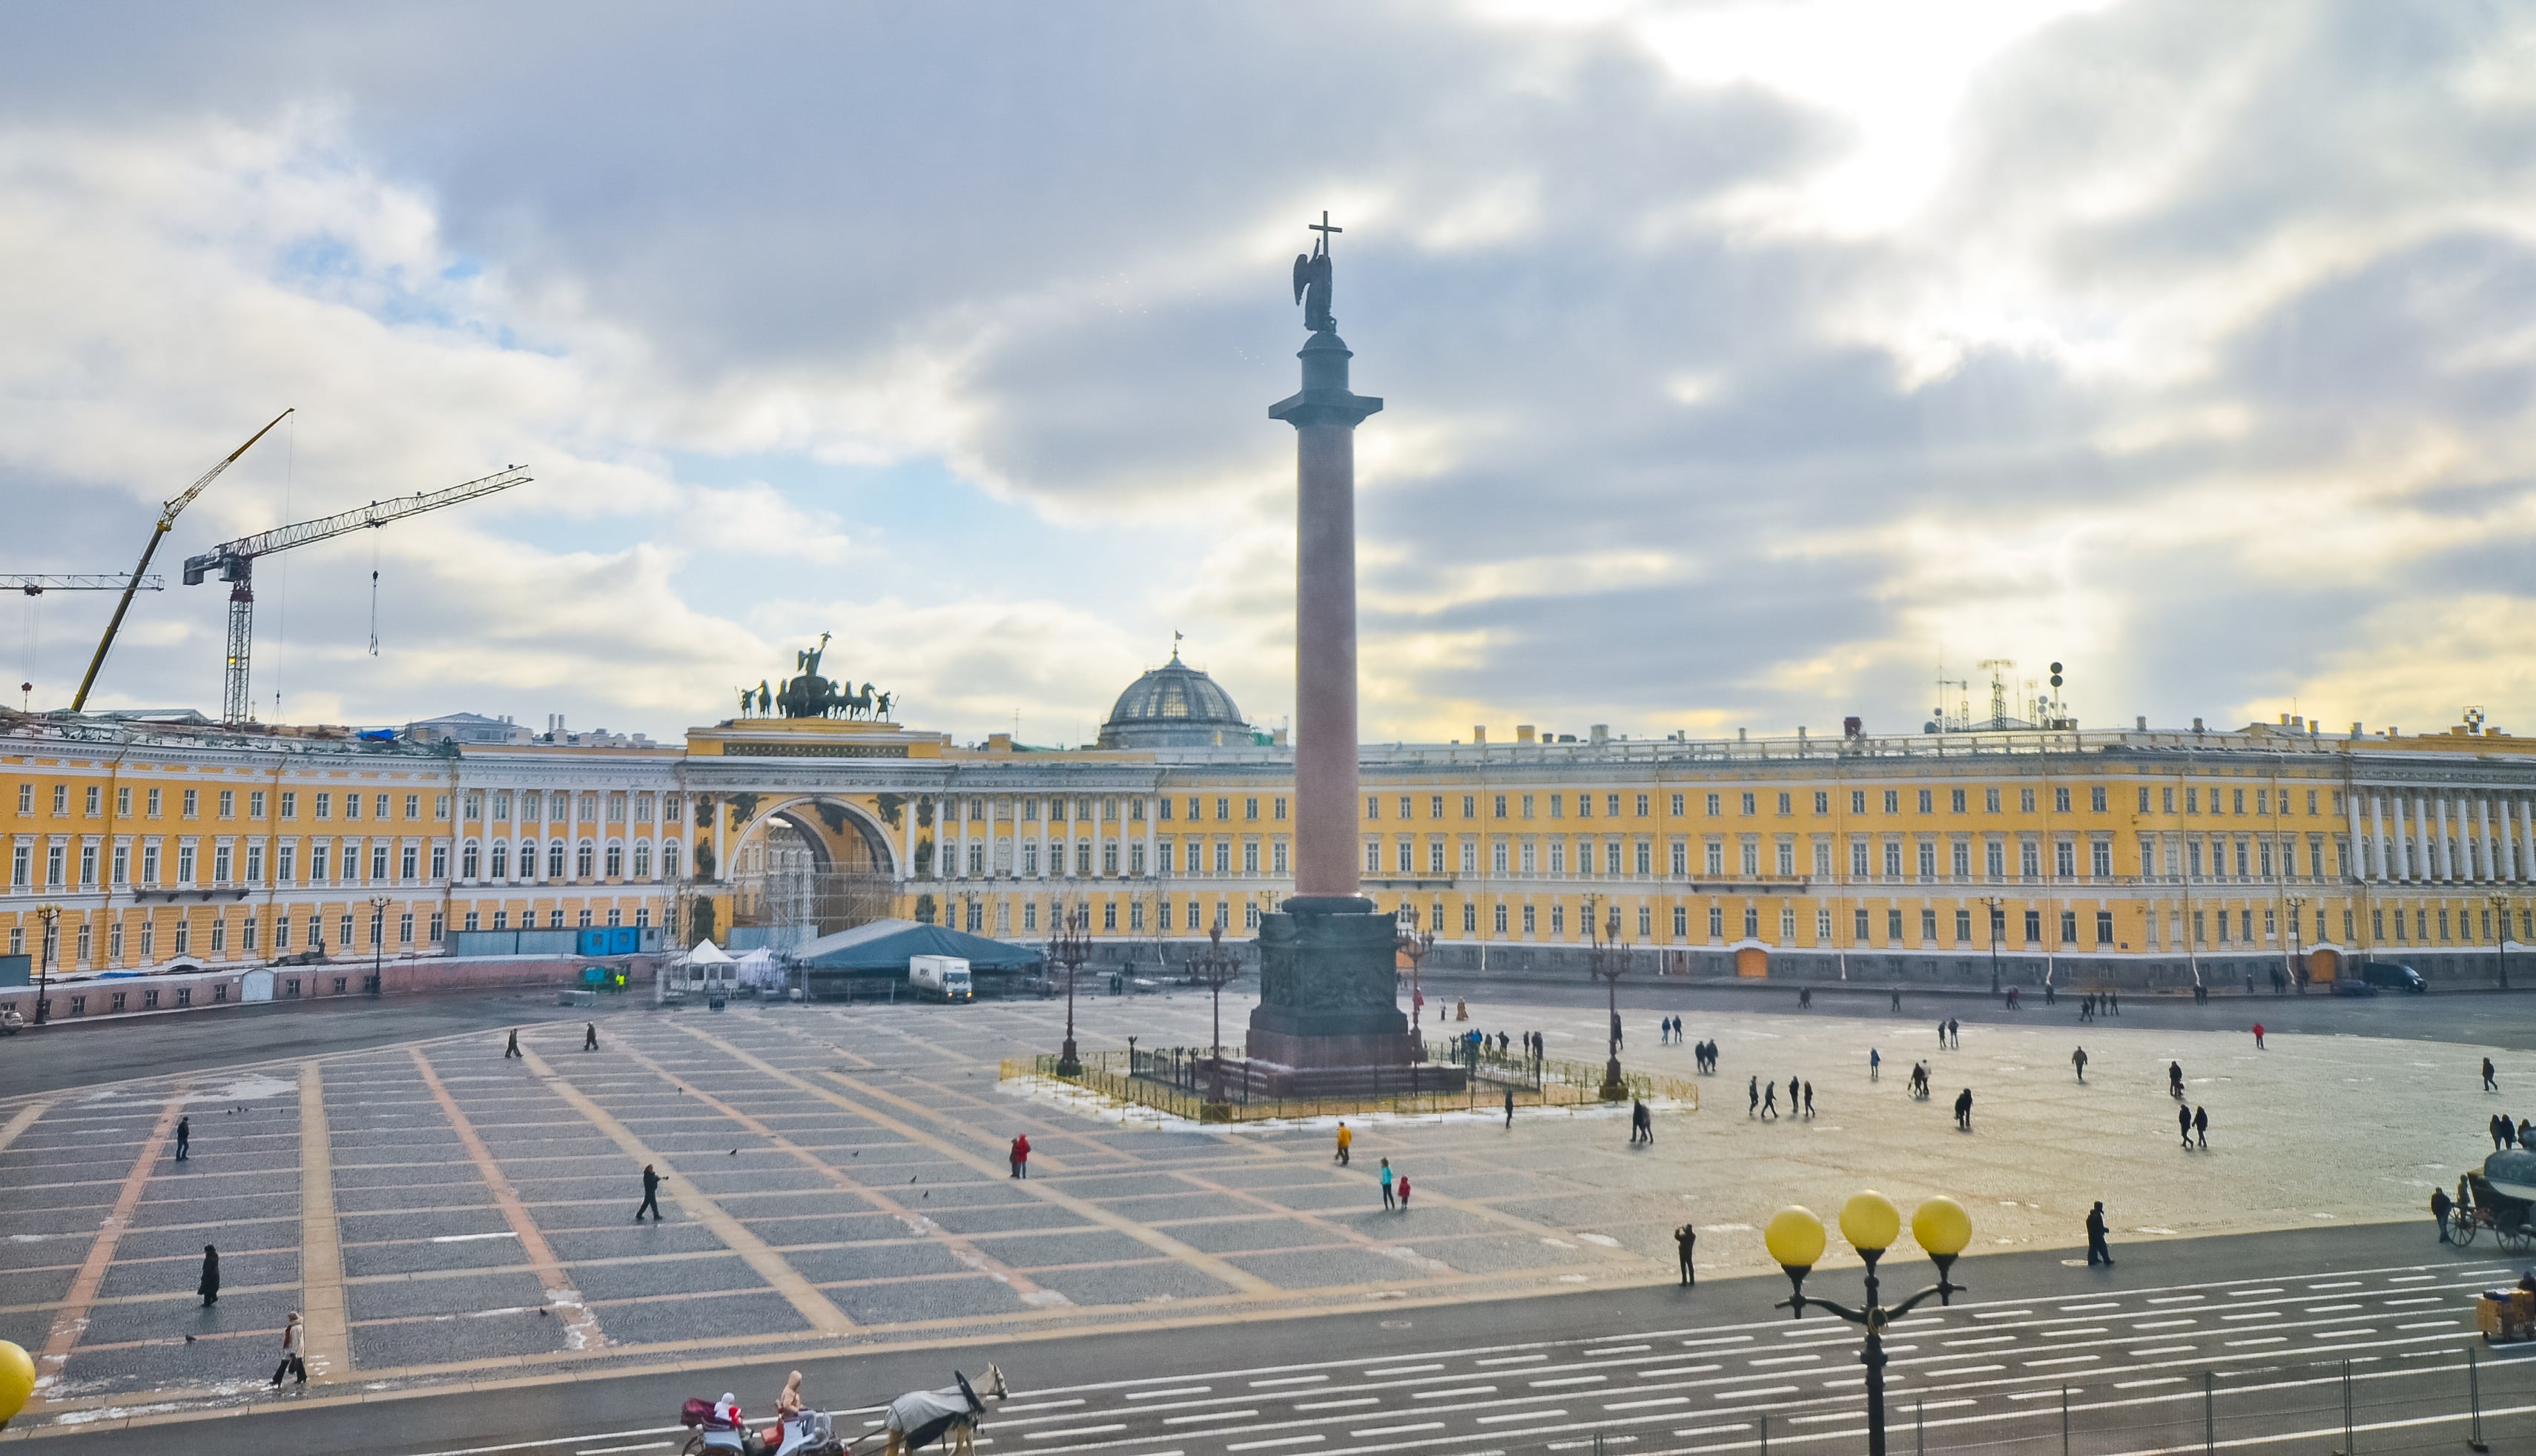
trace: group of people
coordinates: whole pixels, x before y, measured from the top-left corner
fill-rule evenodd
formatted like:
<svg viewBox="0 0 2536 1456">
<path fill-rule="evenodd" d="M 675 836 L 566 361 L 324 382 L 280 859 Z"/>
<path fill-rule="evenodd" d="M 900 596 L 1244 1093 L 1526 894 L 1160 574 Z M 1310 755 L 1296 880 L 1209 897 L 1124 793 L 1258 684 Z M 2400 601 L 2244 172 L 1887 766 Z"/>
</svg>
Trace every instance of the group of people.
<svg viewBox="0 0 2536 1456">
<path fill-rule="evenodd" d="M 2107 991 L 2100 993 L 2089 993 L 2082 997 L 2081 1008 L 2081 1022 L 2095 1021 L 2100 1015 L 2119 1016 L 2119 1000 L 2118 993 Z"/>
<path fill-rule="evenodd" d="M 1777 1087 L 1775 1083 L 1762 1084 L 1755 1074 L 1747 1084 L 1748 1106 L 1747 1116 L 1774 1119 L 1780 1115 L 1777 1104 Z M 1788 1084 L 1788 1114 L 1809 1118 L 1814 1115 L 1813 1091 L 1810 1083 L 1792 1076 Z"/>
<path fill-rule="evenodd" d="M 2489 1130 L 2497 1152 L 2515 1147 L 2536 1151 L 2536 1127 L 2524 1118 L 2514 1122 L 2504 1113 L 2496 1113 L 2491 1119 Z"/>
<path fill-rule="evenodd" d="M 1660 1019 L 1660 1045 L 1680 1045 L 1684 1034 L 1681 1017 L 1677 1016 L 1668 1016 Z"/>
<path fill-rule="evenodd" d="M 1960 1022 L 1956 1019 L 1950 1018 L 1937 1023 L 1938 1044 L 1942 1049 L 1960 1049 Z"/>
<path fill-rule="evenodd" d="M 1717 1071 L 1720 1053 L 1719 1045 L 1713 1041 L 1704 1040 L 1693 1045 L 1695 1068 L 1699 1075 L 1712 1075 Z"/>
</svg>

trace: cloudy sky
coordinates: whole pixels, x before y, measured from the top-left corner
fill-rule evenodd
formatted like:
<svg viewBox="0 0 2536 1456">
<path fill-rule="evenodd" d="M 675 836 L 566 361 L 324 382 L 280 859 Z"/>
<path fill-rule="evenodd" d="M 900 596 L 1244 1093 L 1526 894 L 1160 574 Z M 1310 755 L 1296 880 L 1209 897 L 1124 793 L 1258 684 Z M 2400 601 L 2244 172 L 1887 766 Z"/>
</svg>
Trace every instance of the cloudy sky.
<svg viewBox="0 0 2536 1456">
<path fill-rule="evenodd" d="M 2527 490 L 2536 303 L 2536 11 L 2472 3 L 1530 3 L 1153 4 L 11 6 L 0 29 L 0 572 L 128 570 L 158 505 L 286 405 L 298 411 L 192 507 L 159 558 L 169 589 L 137 604 L 95 703 L 219 708 L 223 593 L 176 584 L 178 561 L 217 540 L 525 463 L 537 482 L 481 503 L 271 559 L 259 574 L 258 713 L 369 724 L 464 710 L 665 734 L 713 719 L 825 630 L 832 673 L 896 689 L 915 725 L 1076 743 L 1174 631 L 1261 724 L 1292 712 L 1292 435 L 1263 411 L 1295 385 L 1291 259 L 1323 207 L 1341 223 L 1336 308 L 1363 389 L 1390 402 L 1359 436 L 1366 737 L 1467 737 L 1475 723 L 1632 732 L 1918 728 L 1946 676 L 2065 660 L 2071 707 L 2090 725 L 2308 716 L 2430 729 L 2478 703 L 2502 726 L 2536 731 L 2536 501 Z M 6 604 L 10 680 L 65 705 L 110 601 L 59 594 Z"/>
</svg>

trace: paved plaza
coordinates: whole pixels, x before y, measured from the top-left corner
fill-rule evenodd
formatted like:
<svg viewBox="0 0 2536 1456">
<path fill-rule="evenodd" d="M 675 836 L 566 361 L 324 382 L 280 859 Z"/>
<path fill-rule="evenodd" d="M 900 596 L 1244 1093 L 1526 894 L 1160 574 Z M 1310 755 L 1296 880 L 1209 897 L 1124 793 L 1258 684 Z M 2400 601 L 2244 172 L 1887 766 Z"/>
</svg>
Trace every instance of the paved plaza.
<svg viewBox="0 0 2536 1456">
<path fill-rule="evenodd" d="M 1086 1112 L 1000 1062 L 1055 1045 L 1063 1003 L 629 1011 L 602 1020 L 602 1048 L 581 1051 L 581 1022 L 532 1025 L 514 1061 L 491 1032 L 0 1102 L 0 1335 L 39 1353 L 45 1409 L 56 1418 L 264 1400 L 285 1312 L 307 1311 L 315 1385 L 374 1392 L 883 1346 L 1501 1298 L 1671 1281 L 1676 1225 L 1696 1222 L 1702 1277 L 1769 1272 L 1755 1230 L 1773 1207 L 1800 1200 L 1825 1213 L 1870 1184 L 1905 1204 L 1945 1191 L 1972 1209 L 1981 1250 L 2075 1248 L 2089 1201 L 2106 1199 L 2120 1252 L 2148 1261 L 2163 1238 L 2419 1218 L 2429 1191 L 2482 1156 L 2493 1110 L 2536 1116 L 2536 1055 L 2499 1050 L 2504 1093 L 2479 1091 L 2480 1046 L 2345 1036 L 2279 1036 L 2262 1051 L 2243 1030 L 2136 1030 L 2035 1007 L 2021 1024 L 1965 1026 L 1960 1050 L 1937 1048 L 1935 1016 L 1703 1011 L 1687 1027 L 1723 1048 L 1699 1110 L 1661 1114 L 1653 1147 L 1632 1147 L 1623 1114 L 1548 1111 L 1361 1121 L 1351 1168 L 1334 1166 L 1328 1124 L 1204 1129 L 1119 1109 Z M 1208 1002 L 1185 996 L 1086 1000 L 1077 1015 L 1086 1047 L 1203 1042 Z M 1599 1056 L 1601 1008 L 1477 1002 L 1473 1026 L 1546 1031 L 1553 1057 Z M 2164 1070 L 2175 1060 L 2212 1120 L 2209 1151 L 2180 1149 Z M 1656 1045 L 1653 1011 L 1629 1016 L 1628 1064 L 1689 1079 L 1690 1049 Z M 1385 1214 L 1374 1180 L 1384 1157 L 1416 1180 L 1414 1209 Z M 664 1172 L 665 1223 L 634 1226 L 644 1163 Z M 204 1242 L 220 1245 L 224 1289 L 212 1309 L 193 1297 Z M 1747 1116 L 1745 1087 L 1753 1075 L 1778 1084 L 1781 1116 Z M 1006 1141 L 1026 1130 L 1035 1148 L 1028 1181 L 1007 1176 Z M 1786 1114 L 1789 1077 L 1813 1083 L 1814 1116 Z M 1966 1086 L 1977 1094 L 1972 1132 L 1956 1130 L 1948 1104 Z M 1912 1060 L 1932 1062 L 1934 1098 L 1905 1095 Z M 177 1116 L 192 1117 L 191 1161 L 170 1158 Z M 2091 1056 L 2083 1087 L 2068 1062 L 2081 1044 Z"/>
</svg>

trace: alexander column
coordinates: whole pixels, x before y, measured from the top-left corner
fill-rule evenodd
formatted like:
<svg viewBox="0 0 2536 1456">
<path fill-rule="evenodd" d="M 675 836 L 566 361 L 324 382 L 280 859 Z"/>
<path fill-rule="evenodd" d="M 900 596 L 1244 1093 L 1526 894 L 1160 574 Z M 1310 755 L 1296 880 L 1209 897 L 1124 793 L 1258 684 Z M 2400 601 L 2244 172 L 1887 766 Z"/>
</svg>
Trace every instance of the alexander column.
<svg viewBox="0 0 2536 1456">
<path fill-rule="evenodd" d="M 1297 709 L 1295 731 L 1297 894 L 1278 913 L 1261 918 L 1261 1002 L 1253 1011 L 1246 1045 L 1256 1080 L 1281 1095 L 1326 1095 L 1387 1091 L 1406 1084 L 1415 1046 L 1397 1000 L 1394 922 L 1359 892 L 1357 654 L 1353 440 L 1356 427 L 1384 403 L 1350 391 L 1349 349 L 1337 335 L 1331 310 L 1333 226 L 1324 212 L 1312 251 L 1296 259 L 1293 284 L 1310 336 L 1300 352 L 1302 390 L 1271 407 L 1269 416 L 1294 425 L 1298 441 Z M 1425 1071 L 1422 1085 L 1437 1089 L 1444 1067 Z"/>
</svg>

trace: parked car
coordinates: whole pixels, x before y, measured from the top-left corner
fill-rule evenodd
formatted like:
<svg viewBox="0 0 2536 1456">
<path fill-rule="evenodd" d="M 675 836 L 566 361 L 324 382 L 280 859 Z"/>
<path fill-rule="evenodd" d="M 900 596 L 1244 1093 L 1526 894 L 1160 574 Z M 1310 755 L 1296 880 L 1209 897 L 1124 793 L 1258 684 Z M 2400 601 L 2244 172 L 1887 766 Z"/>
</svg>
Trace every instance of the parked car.
<svg viewBox="0 0 2536 1456">
<path fill-rule="evenodd" d="M 2378 993 L 2378 987 L 2367 980 L 2357 976 L 2342 976 L 2335 979 L 2330 984 L 2331 994 L 2339 996 L 2373 996 Z"/>
<path fill-rule="evenodd" d="M 2361 980 L 2379 989 L 2421 993 L 2427 990 L 2426 981 L 2412 968 L 2405 964 L 2378 961 L 2361 962 L 2357 969 Z"/>
</svg>

